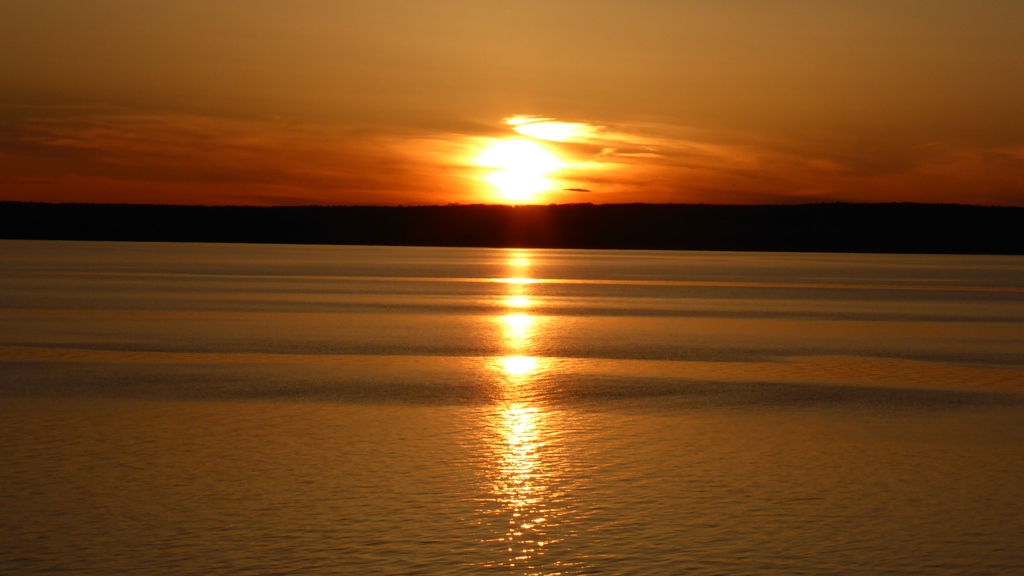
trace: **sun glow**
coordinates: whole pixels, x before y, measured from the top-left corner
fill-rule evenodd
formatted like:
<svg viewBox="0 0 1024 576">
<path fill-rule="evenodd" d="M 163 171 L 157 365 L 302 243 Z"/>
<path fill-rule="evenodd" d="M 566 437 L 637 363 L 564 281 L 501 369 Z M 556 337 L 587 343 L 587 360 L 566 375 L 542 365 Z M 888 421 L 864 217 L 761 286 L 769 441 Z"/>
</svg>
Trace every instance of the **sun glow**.
<svg viewBox="0 0 1024 576">
<path fill-rule="evenodd" d="M 554 185 L 549 176 L 563 166 L 562 161 L 543 146 L 532 140 L 521 138 L 496 141 L 477 158 L 476 164 L 491 170 L 485 177 L 486 182 L 494 186 L 499 195 L 509 201 L 531 201 L 536 194 L 552 189 Z"/>
</svg>

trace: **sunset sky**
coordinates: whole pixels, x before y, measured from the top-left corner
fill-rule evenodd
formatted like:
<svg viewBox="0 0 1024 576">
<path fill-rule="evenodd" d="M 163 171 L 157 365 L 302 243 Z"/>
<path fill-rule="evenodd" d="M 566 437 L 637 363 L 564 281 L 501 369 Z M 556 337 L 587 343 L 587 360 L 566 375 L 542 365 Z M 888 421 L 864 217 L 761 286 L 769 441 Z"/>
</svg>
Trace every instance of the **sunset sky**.
<svg viewBox="0 0 1024 576">
<path fill-rule="evenodd" d="M 1024 205 L 1024 1 L 823 1 L 399 0 L 0 0 L 0 200 L 209 204 L 396 204 L 626 202 L 793 203 L 828 201 L 900 201 Z"/>
</svg>

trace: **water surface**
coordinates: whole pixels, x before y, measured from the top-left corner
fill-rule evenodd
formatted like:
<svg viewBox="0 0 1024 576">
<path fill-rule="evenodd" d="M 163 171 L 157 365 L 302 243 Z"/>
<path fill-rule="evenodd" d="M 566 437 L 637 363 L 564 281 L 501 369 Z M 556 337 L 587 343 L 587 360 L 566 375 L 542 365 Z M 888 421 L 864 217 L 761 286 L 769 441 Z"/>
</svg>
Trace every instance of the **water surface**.
<svg viewBox="0 0 1024 576">
<path fill-rule="evenodd" d="M 512 574 L 647 574 L 1020 573 L 1024 567 L 1018 536 L 1024 532 L 1024 368 L 1024 258 L 1014 257 L 525 250 L 2 241 L 0 247 L 0 431 L 5 449 L 0 470 L 0 573 L 477 573 L 485 567 Z"/>
</svg>

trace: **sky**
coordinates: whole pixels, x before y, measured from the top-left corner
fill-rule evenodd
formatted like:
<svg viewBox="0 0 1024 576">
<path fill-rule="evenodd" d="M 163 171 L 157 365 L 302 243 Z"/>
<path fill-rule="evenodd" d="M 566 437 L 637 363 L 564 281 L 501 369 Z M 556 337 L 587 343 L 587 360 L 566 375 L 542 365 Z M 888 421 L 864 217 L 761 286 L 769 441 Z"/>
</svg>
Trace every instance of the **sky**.
<svg viewBox="0 0 1024 576">
<path fill-rule="evenodd" d="M 0 0 L 0 200 L 226 205 L 389 205 L 666 202 L 732 204 L 905 201 L 1024 206 L 1024 2 L 1017 0 L 700 1 L 670 0 L 366 0 Z"/>
</svg>

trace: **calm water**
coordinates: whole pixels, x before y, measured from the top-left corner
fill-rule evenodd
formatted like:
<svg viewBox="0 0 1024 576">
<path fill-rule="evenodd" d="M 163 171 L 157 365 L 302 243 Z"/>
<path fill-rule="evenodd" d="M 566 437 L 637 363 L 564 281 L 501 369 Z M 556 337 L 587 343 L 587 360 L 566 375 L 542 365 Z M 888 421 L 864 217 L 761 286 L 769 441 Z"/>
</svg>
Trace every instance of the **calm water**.
<svg viewBox="0 0 1024 576">
<path fill-rule="evenodd" d="M 1024 257 L 642 252 L 37 242 L 0 242 L 0 573 L 151 574 L 473 574 L 489 570 L 510 574 L 1021 574 L 1024 567 Z"/>
</svg>

